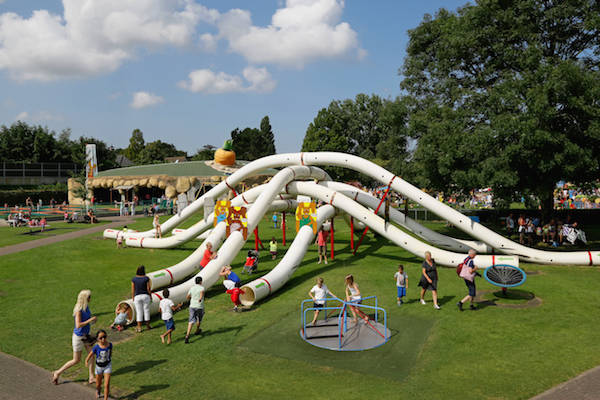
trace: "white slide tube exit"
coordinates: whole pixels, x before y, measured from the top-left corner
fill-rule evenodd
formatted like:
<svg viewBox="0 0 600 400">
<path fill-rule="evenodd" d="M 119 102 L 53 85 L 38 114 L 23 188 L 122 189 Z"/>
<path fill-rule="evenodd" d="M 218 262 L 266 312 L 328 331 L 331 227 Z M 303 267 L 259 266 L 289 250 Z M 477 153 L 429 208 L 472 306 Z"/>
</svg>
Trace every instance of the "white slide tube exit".
<svg viewBox="0 0 600 400">
<path fill-rule="evenodd" d="M 298 232 L 292 243 L 279 263 L 268 273 L 264 276 L 248 283 L 242 287 L 244 293 L 240 295 L 240 300 L 243 305 L 249 306 L 278 290 L 289 280 L 298 267 L 304 257 L 309 246 L 314 243 L 314 236 L 312 227 L 308 226 L 303 226 Z M 324 222 L 335 215 L 335 209 L 329 205 L 325 205 L 317 208 L 317 224 L 320 228 Z"/>
</svg>

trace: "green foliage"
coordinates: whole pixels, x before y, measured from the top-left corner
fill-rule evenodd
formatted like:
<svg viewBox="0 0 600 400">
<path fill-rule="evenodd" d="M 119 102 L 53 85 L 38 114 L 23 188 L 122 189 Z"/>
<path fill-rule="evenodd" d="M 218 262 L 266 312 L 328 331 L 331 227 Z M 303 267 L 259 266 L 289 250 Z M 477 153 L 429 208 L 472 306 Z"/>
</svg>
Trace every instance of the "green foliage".
<svg viewBox="0 0 600 400">
<path fill-rule="evenodd" d="M 407 154 L 407 132 L 406 128 L 407 114 L 406 107 L 402 99 L 389 100 L 383 99 L 376 95 L 369 96 L 364 94 L 358 94 L 354 100 L 349 99 L 332 101 L 327 108 L 321 109 L 313 121 L 308 126 L 301 151 L 337 151 L 356 155 L 372 160 L 398 174 L 404 170 Z M 358 174 L 352 171 L 335 168 L 328 168 L 328 172 L 336 179 L 346 180 L 355 179 Z"/>
<path fill-rule="evenodd" d="M 543 208 L 551 209 L 553 185 L 561 179 L 580 183 L 598 178 L 600 167 L 597 155 L 600 151 L 600 47 L 600 6 L 597 2 L 581 0 L 559 2 L 536 0 L 486 1 L 460 8 L 456 14 L 441 9 L 434 18 L 427 16 L 419 26 L 411 31 L 406 60 L 401 72 L 404 77 L 401 87 L 409 93 L 407 103 L 411 111 L 410 131 L 419 140 L 414 159 L 420 182 L 434 189 L 468 189 L 492 185 L 496 196 L 509 200 L 516 191 L 526 194 L 534 194 L 541 199 Z"/>
<path fill-rule="evenodd" d="M 236 154 L 236 158 L 240 160 L 246 160 L 251 161 L 266 156 L 274 154 L 276 151 L 274 141 L 274 137 L 268 116 L 265 116 L 261 122 L 260 129 L 246 127 L 243 131 L 238 128 L 231 132 L 232 148 Z"/>
<path fill-rule="evenodd" d="M 27 189 L 21 188 L 9 190 L 0 190 L 0 205 L 8 204 L 10 207 L 17 205 L 24 206 L 26 198 L 30 196 L 36 205 L 39 198 L 42 199 L 43 203 L 47 205 L 53 197 L 58 204 L 67 199 L 67 189 L 66 185 L 62 184 L 54 188 L 50 188 L 46 187 L 54 185 L 42 185 L 45 187 L 40 187 L 33 189 Z"/>
<path fill-rule="evenodd" d="M 144 150 L 145 146 L 145 141 L 143 137 L 143 132 L 138 129 L 134 129 L 132 133 L 131 137 L 129 141 L 129 145 L 123 152 L 126 157 L 133 162 L 137 164 L 139 163 L 138 160 L 142 151 Z"/>
<path fill-rule="evenodd" d="M 212 145 L 204 145 L 202 149 L 198 149 L 195 155 L 193 155 L 191 159 L 194 161 L 210 160 L 214 159 L 214 154 L 216 150 L 216 147 Z M 224 149 L 228 142 L 229 142 L 229 146 L 231 149 L 231 141 L 229 140 L 225 142 Z"/>
<path fill-rule="evenodd" d="M 139 165 L 157 163 L 163 163 L 166 157 L 181 156 L 187 156 L 186 152 L 177 149 L 175 145 L 158 140 L 146 143 L 143 137 L 143 132 L 136 128 L 132 133 L 129 143 L 129 146 L 122 151 L 124 155 L 135 164 Z"/>
<path fill-rule="evenodd" d="M 0 159 L 9 162 L 21 161 L 34 163 L 41 162 L 64 162 L 75 163 L 83 166 L 85 162 L 85 144 L 96 143 L 96 150 L 100 170 L 114 168 L 116 167 L 116 151 L 101 140 L 82 136 L 75 140 L 70 140 L 71 131 L 67 128 L 59 134 L 57 140 L 55 131 L 49 131 L 47 127 L 31 126 L 19 120 L 9 127 L 4 126 L 0 127 Z"/>
</svg>

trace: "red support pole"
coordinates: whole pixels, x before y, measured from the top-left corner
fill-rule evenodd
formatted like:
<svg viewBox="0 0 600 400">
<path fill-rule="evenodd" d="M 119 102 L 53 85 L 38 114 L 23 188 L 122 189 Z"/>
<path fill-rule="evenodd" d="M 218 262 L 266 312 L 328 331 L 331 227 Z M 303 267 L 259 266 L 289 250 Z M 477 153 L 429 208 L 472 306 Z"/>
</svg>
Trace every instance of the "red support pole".
<svg viewBox="0 0 600 400">
<path fill-rule="evenodd" d="M 286 215 L 284 211 L 282 214 L 282 226 L 281 224 L 282 229 L 283 241 L 283 246 L 286 246 Z"/>
<path fill-rule="evenodd" d="M 350 231 L 351 229 L 350 245 L 351 249 L 354 249 L 354 226 L 353 217 L 350 217 Z"/>
<path fill-rule="evenodd" d="M 258 251 L 258 230 L 257 226 L 254 230 L 255 242 L 255 251 Z"/>
<path fill-rule="evenodd" d="M 334 259 L 334 217 L 332 217 L 331 222 L 330 228 L 331 234 L 330 239 L 331 249 L 330 254 L 332 262 Z"/>
<path fill-rule="evenodd" d="M 389 183 L 387 188 L 383 196 L 374 212 L 377 216 L 379 210 L 381 206 L 385 200 L 391 188 L 391 185 L 396 176 L 394 176 Z M 353 255 L 355 255 L 358 248 L 362 242 L 365 236 L 369 229 L 368 225 L 363 232 L 359 241 L 355 249 L 354 250 Z"/>
</svg>

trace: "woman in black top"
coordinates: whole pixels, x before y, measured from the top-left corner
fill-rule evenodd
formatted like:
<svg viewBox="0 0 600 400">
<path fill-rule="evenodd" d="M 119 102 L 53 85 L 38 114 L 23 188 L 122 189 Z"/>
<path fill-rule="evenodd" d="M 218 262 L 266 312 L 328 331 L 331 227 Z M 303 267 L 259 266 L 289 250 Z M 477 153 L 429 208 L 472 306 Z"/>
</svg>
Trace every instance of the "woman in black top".
<svg viewBox="0 0 600 400">
<path fill-rule="evenodd" d="M 440 309 L 440 306 L 438 305 L 437 286 L 438 278 L 437 269 L 434 261 L 429 251 L 425 251 L 425 259 L 422 265 L 422 273 L 420 281 L 418 286 L 421 286 L 420 300 L 421 304 L 426 304 L 424 297 L 426 290 L 431 290 L 435 309 Z"/>
<path fill-rule="evenodd" d="M 151 299 L 150 295 L 151 291 L 151 284 L 150 280 L 145 273 L 145 267 L 142 265 L 137 268 L 136 276 L 131 281 L 131 296 L 135 306 L 135 309 L 137 325 L 136 332 L 142 332 L 142 322 L 146 322 L 147 329 L 151 329 L 150 322 L 150 305 Z"/>
</svg>

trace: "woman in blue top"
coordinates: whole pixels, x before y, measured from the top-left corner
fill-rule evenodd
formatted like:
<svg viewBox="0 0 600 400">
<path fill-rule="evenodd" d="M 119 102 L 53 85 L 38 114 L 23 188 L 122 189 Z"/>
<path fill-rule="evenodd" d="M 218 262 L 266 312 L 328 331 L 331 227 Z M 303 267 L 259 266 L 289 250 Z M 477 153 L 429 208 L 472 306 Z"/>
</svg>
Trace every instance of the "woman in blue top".
<svg viewBox="0 0 600 400">
<path fill-rule="evenodd" d="M 58 380 L 60 376 L 64 371 L 80 362 L 83 349 L 86 348 L 88 352 L 91 350 L 91 344 L 87 341 L 83 341 L 89 338 L 90 327 L 96 320 L 96 316 L 92 316 L 91 312 L 88 306 L 91 296 L 91 290 L 81 290 L 78 295 L 76 304 L 73 310 L 73 316 L 75 321 L 72 338 L 73 355 L 73 359 L 67 362 L 59 369 L 53 372 L 52 381 L 54 384 L 58 384 Z M 95 382 L 95 378 L 92 365 L 89 365 L 89 383 L 92 384 Z"/>
<path fill-rule="evenodd" d="M 151 329 L 150 322 L 151 283 L 149 278 L 145 273 L 145 265 L 140 265 L 137 269 L 135 277 L 131 279 L 131 296 L 134 303 L 137 325 L 136 332 L 142 332 L 142 322 L 146 322 L 147 329 Z"/>
</svg>

